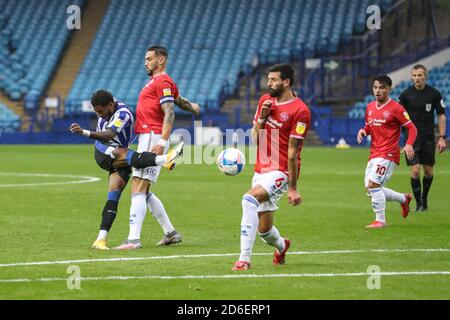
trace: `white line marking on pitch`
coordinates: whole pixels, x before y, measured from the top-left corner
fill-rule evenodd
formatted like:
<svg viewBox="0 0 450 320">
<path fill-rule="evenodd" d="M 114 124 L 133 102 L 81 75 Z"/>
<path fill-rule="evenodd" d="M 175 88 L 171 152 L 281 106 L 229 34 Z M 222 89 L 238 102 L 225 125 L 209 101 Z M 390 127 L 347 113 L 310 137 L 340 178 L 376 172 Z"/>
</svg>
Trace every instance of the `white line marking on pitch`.
<svg viewBox="0 0 450 320">
<path fill-rule="evenodd" d="M 49 261 L 25 262 L 2 264 L 0 264 L 0 268 L 7 267 L 19 267 L 23 266 L 46 265 L 71 264 L 78 263 L 103 262 L 137 261 L 148 260 L 158 260 L 173 259 L 194 258 L 217 257 L 234 256 L 238 256 L 240 253 L 224 253 L 222 254 L 219 253 L 215 254 L 199 254 L 183 255 L 161 256 L 140 257 L 120 258 L 110 258 L 88 259 L 71 260 Z M 450 252 L 450 248 L 420 248 L 416 249 L 372 249 L 350 250 L 338 250 L 316 251 L 307 251 L 289 252 L 288 255 L 301 255 L 324 254 L 342 254 L 365 253 L 380 253 L 403 252 Z M 253 256 L 262 256 L 273 255 L 273 253 L 254 253 Z"/>
<path fill-rule="evenodd" d="M 430 275 L 450 275 L 450 271 L 408 271 L 404 272 L 391 272 L 367 273 L 363 272 L 353 273 L 325 273 L 283 274 L 239 274 L 217 275 L 195 275 L 173 276 L 160 276 L 156 275 L 138 276 L 118 276 L 96 277 L 81 277 L 76 279 L 82 281 L 97 281 L 120 280 L 166 280 L 189 279 L 228 279 L 251 278 L 283 278 L 320 277 L 343 277 L 366 276 L 372 276 L 376 275 L 385 276 L 402 276 L 413 275 L 417 276 Z M 27 278 L 17 279 L 0 279 L 0 283 L 34 282 L 67 281 L 67 278 L 63 278 L 43 278 L 31 279 Z"/>
<path fill-rule="evenodd" d="M 18 173 L 4 172 L 0 172 L 0 176 L 26 177 L 31 177 L 42 178 L 49 177 L 68 178 L 70 179 L 75 178 L 80 180 L 57 182 L 52 182 L 30 183 L 3 184 L 0 184 L 0 188 L 3 187 L 20 187 L 41 186 L 56 185 L 75 184 L 79 184 L 95 182 L 102 180 L 98 177 L 84 176 L 76 175 L 54 174 L 32 173 Z"/>
</svg>

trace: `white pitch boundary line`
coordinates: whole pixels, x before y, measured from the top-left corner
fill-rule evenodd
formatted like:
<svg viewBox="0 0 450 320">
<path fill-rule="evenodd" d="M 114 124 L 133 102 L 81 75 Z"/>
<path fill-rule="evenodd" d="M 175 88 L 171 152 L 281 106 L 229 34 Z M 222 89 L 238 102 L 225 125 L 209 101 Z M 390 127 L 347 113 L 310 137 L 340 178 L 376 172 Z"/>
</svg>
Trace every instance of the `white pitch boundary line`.
<svg viewBox="0 0 450 320">
<path fill-rule="evenodd" d="M 177 259 L 192 258 L 222 257 L 231 256 L 238 256 L 240 253 L 224 253 L 222 254 L 219 253 L 215 254 L 200 254 L 182 255 L 160 256 L 141 257 L 119 258 L 110 258 L 88 259 L 70 260 L 48 261 L 25 262 L 2 264 L 0 264 L 0 268 L 11 267 L 33 266 L 38 265 L 50 265 L 73 264 L 81 263 L 102 262 L 113 262 L 132 261 L 155 260 Z M 289 252 L 288 255 L 302 255 L 325 254 L 343 254 L 366 253 L 380 253 L 403 252 L 450 252 L 450 248 L 419 248 L 415 249 L 372 249 L 350 250 L 338 250 L 316 251 L 305 251 Z M 254 253 L 253 256 L 264 256 L 273 255 L 273 253 Z"/>
<path fill-rule="evenodd" d="M 167 280 L 200 279 L 230 279 L 253 278 L 291 278 L 314 277 L 344 277 L 367 276 L 372 276 L 376 275 L 383 276 L 406 276 L 413 275 L 417 276 L 436 275 L 450 275 L 450 271 L 408 271 L 404 272 L 390 272 L 368 273 L 363 272 L 351 273 L 325 273 L 281 274 L 239 274 L 217 275 L 195 275 L 173 276 L 160 276 L 156 275 L 138 276 L 118 276 L 96 277 L 86 277 L 72 278 L 72 280 L 89 281 L 129 280 Z M 66 281 L 69 278 L 42 278 L 32 279 L 28 278 L 16 279 L 0 279 L 0 283 L 41 282 Z"/>
<path fill-rule="evenodd" d="M 0 172 L 0 176 L 28 177 L 38 177 L 36 178 L 49 177 L 72 178 L 82 179 L 82 180 L 55 182 L 30 183 L 26 183 L 20 184 L 22 183 L 10 184 L 0 184 L 0 188 L 5 187 L 20 187 L 41 186 L 56 185 L 75 184 L 79 184 L 95 182 L 102 180 L 97 177 L 85 176 L 75 175 L 55 174 L 33 173 L 18 173 L 4 172 Z"/>
</svg>

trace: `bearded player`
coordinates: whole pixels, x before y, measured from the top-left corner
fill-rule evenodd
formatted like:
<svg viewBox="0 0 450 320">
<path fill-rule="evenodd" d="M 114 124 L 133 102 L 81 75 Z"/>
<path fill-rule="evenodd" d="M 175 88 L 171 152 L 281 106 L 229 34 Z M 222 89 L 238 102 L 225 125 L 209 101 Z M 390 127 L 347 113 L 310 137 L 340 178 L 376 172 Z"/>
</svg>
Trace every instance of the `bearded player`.
<svg viewBox="0 0 450 320">
<path fill-rule="evenodd" d="M 297 189 L 297 182 L 300 171 L 300 155 L 303 143 L 310 126 L 311 116 L 309 108 L 298 98 L 292 90 L 295 75 L 292 67 L 287 64 L 278 64 L 269 68 L 268 79 L 268 93 L 261 97 L 253 122 L 252 136 L 258 147 L 257 158 L 251 189 L 243 196 L 242 201 L 243 214 L 241 222 L 241 254 L 232 269 L 237 271 L 250 269 L 251 255 L 257 232 L 261 238 L 266 244 L 275 247 L 275 251 L 272 263 L 276 265 L 285 264 L 285 257 L 291 243 L 289 239 L 282 237 L 277 228 L 273 225 L 274 213 L 278 208 L 277 203 L 284 193 L 288 192 L 288 202 L 293 206 L 299 205 L 302 201 L 301 196 Z"/>
</svg>

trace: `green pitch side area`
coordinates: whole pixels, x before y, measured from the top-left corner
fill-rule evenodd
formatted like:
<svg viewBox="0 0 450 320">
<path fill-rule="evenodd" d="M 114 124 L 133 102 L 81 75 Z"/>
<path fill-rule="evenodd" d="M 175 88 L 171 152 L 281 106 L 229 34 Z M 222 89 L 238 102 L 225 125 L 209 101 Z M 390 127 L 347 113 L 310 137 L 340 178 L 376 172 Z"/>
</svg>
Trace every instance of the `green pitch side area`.
<svg viewBox="0 0 450 320">
<path fill-rule="evenodd" d="M 284 266 L 271 265 L 273 250 L 257 237 L 250 271 L 233 273 L 231 269 L 238 256 L 239 248 L 242 195 L 250 188 L 253 167 L 248 165 L 240 176 L 230 177 L 222 175 L 214 164 L 179 164 L 173 173 L 163 169 L 158 182 L 151 190 L 162 200 L 175 227 L 184 236 L 181 246 L 156 247 L 163 231 L 148 212 L 143 228 L 142 237 L 143 249 L 125 252 L 113 251 L 96 251 L 90 248 L 97 235 L 103 206 L 107 195 L 107 174 L 95 165 L 92 146 L 53 146 L 0 146 L 1 165 L 0 172 L 0 299 L 272 299 L 450 299 L 450 153 L 438 154 L 433 184 L 429 196 L 429 211 L 402 218 L 399 204 L 391 202 L 387 205 L 387 229 L 371 230 L 363 228 L 375 218 L 363 186 L 363 180 L 368 154 L 368 148 L 341 150 L 305 147 L 302 154 L 302 167 L 299 188 L 304 202 L 298 207 L 290 207 L 285 196 L 280 202 L 280 209 L 275 215 L 275 224 L 283 235 L 293 240 Z M 122 195 L 116 220 L 108 237 L 108 244 L 113 247 L 120 244 L 128 235 L 130 191 L 129 185 Z M 409 171 L 403 162 L 396 170 L 388 186 L 397 191 L 410 192 Z M 191 150 L 185 149 L 186 160 Z"/>
</svg>

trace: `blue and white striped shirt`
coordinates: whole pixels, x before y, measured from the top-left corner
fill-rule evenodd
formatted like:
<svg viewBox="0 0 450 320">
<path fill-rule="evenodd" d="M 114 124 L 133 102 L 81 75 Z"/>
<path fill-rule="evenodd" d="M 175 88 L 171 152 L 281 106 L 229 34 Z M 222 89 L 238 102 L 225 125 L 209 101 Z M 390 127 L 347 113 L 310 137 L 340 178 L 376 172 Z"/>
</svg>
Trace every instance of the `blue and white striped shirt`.
<svg viewBox="0 0 450 320">
<path fill-rule="evenodd" d="M 116 103 L 116 110 L 109 120 L 99 117 L 96 131 L 99 132 L 105 131 L 107 129 L 114 130 L 117 134 L 113 139 L 109 141 L 109 146 L 114 147 L 128 148 L 132 137 L 135 118 L 132 112 L 128 106 L 114 98 L 114 102 Z"/>
</svg>

